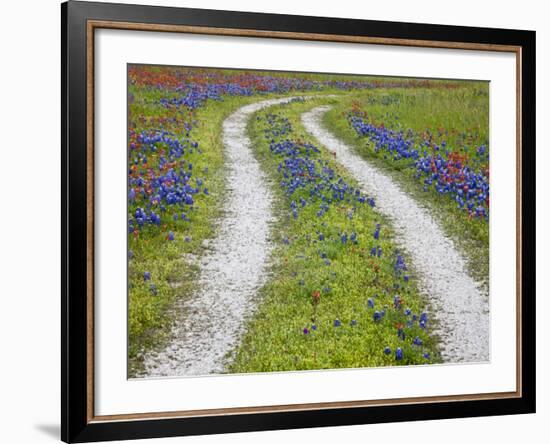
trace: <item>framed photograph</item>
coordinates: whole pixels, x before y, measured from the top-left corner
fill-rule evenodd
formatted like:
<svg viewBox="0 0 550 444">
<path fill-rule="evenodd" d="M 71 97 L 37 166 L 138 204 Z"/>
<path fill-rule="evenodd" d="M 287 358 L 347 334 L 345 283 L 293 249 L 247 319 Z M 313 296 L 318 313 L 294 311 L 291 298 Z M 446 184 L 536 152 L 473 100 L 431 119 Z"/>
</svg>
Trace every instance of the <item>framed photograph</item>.
<svg viewBox="0 0 550 444">
<path fill-rule="evenodd" d="M 535 32 L 527 31 L 68 1 L 62 5 L 62 440 L 81 442 L 535 412 Z"/>
</svg>

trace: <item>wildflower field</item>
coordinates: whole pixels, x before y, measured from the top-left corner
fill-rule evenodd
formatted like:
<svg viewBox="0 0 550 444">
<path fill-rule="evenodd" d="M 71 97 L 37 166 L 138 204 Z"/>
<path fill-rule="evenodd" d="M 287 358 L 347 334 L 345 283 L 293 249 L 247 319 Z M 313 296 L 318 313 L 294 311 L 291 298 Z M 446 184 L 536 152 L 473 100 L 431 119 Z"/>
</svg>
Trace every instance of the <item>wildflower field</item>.
<svg viewBox="0 0 550 444">
<path fill-rule="evenodd" d="M 447 307 L 445 302 L 460 300 L 463 287 L 486 304 L 488 296 L 489 224 L 489 160 L 488 83 L 476 82 L 132 65 L 128 69 L 128 377 L 183 376 L 191 374 L 263 372 L 449 363 L 486 356 L 470 350 L 487 346 L 488 338 L 468 326 L 485 322 Z M 383 188 L 370 188 L 356 170 L 348 168 L 329 140 L 315 136 L 303 121 L 308 112 L 323 108 L 319 124 L 355 156 L 397 187 L 402 202 L 421 214 L 414 226 L 400 219 L 391 195 L 386 197 Z M 457 279 L 474 283 L 468 287 L 455 286 L 457 294 L 436 290 L 445 261 L 452 261 Z M 423 236 L 453 249 L 454 257 L 438 257 L 437 248 L 427 261 Z M 467 325 L 457 334 L 457 322 Z"/>
</svg>

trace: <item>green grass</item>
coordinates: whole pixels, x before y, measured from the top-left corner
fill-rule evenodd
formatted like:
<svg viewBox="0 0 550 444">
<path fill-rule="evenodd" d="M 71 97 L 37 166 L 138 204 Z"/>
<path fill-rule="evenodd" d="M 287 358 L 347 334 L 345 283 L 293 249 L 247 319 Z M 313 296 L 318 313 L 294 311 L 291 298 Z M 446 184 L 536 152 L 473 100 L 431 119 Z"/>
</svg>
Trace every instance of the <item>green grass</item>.
<svg viewBox="0 0 550 444">
<path fill-rule="evenodd" d="M 470 219 L 465 211 L 459 209 L 454 201 L 432 189 L 423 192 L 422 183 L 414 177 L 414 169 L 410 168 L 410 160 L 393 161 L 385 158 L 382 152 L 376 153 L 372 144 L 364 137 L 360 137 L 349 124 L 345 116 L 354 107 L 367 112 L 369 117 L 393 129 L 411 129 L 418 134 L 430 129 L 436 140 L 446 140 L 454 150 L 472 157 L 474 148 L 484 143 L 488 144 L 489 134 L 488 113 L 488 86 L 484 81 L 465 84 L 459 89 L 431 89 L 375 90 L 359 93 L 346 99 L 338 101 L 324 116 L 323 123 L 327 129 L 355 149 L 356 153 L 391 175 L 399 185 L 419 202 L 429 208 L 430 212 L 438 221 L 447 235 L 452 238 L 466 257 L 470 273 L 483 285 L 488 289 L 489 263 L 489 223 L 485 220 L 474 218 Z"/>
<path fill-rule="evenodd" d="M 274 107 L 258 113 L 250 119 L 249 134 L 255 145 L 257 157 L 274 186 L 278 219 L 274 229 L 275 248 L 272 254 L 272 279 L 261 289 L 262 302 L 253 318 L 247 326 L 247 331 L 233 363 L 227 371 L 231 373 L 260 372 L 336 368 L 349 368 L 438 362 L 436 339 L 416 325 L 406 329 L 406 341 L 397 338 L 396 323 L 406 324 L 407 317 L 402 311 L 407 307 L 418 315 L 427 308 L 427 303 L 419 294 L 413 272 L 408 283 L 394 273 L 394 265 L 397 253 L 392 240 L 393 234 L 389 225 L 368 204 L 358 205 L 351 220 L 348 216 L 354 205 L 345 201 L 332 204 L 329 211 L 321 219 L 316 216 L 320 202 L 309 204 L 300 211 L 298 219 L 290 217 L 289 201 L 308 197 L 308 192 L 297 191 L 290 199 L 277 184 L 282 179 L 276 170 L 281 158 L 271 153 L 264 131 L 267 127 L 266 115 L 272 112 L 288 118 L 293 128 L 289 139 L 317 144 L 301 127 L 300 116 L 305 110 L 321 103 L 327 103 L 327 98 Z M 327 151 L 323 148 L 318 157 L 324 159 L 350 185 L 357 186 L 345 170 L 335 163 Z M 340 232 L 357 233 L 358 244 L 341 243 Z M 403 310 L 393 310 L 393 298 L 397 293 L 404 299 Z M 373 312 L 385 308 L 388 312 L 381 322 L 373 322 Z M 378 245 L 384 250 L 381 258 L 371 258 L 370 249 Z M 411 345 L 412 339 L 418 335 L 424 340 L 423 348 Z M 397 347 L 402 347 L 405 358 L 397 362 L 394 354 Z M 374 240 L 373 235 L 377 222 L 382 225 L 379 241 Z M 316 291 L 320 291 L 320 302 L 316 304 L 312 296 Z M 326 265 L 319 252 L 325 252 L 331 264 Z M 366 307 L 369 297 L 375 301 L 375 309 Z M 430 361 L 422 357 L 423 350 L 431 354 Z M 393 352 L 387 356 L 383 351 L 387 345 Z M 342 322 L 340 327 L 333 326 L 336 319 Z M 317 331 L 311 331 L 312 324 L 317 325 Z M 310 334 L 304 334 L 303 328 L 309 328 Z M 319 240 L 319 233 L 323 233 L 325 240 Z"/>
<path fill-rule="evenodd" d="M 272 278 L 261 290 L 261 304 L 247 326 L 247 331 L 229 372 L 254 372 L 395 365 L 395 347 L 402 347 L 406 356 L 399 364 L 438 362 L 437 339 L 417 327 L 407 330 L 406 342 L 397 338 L 395 323 L 404 323 L 404 314 L 391 309 L 394 295 L 399 294 L 413 313 L 419 314 L 427 308 L 427 302 L 419 294 L 413 269 L 408 283 L 395 276 L 393 268 L 397 254 L 390 225 L 367 205 L 357 207 L 352 220 L 347 217 L 351 204 L 333 205 L 320 222 L 316 216 L 317 206 L 306 207 L 295 221 L 290 215 L 288 199 L 278 186 L 280 179 L 276 171 L 280 159 L 270 153 L 264 134 L 266 112 L 260 112 L 257 119 L 251 119 L 249 129 L 261 165 L 272 181 L 276 197 L 274 236 L 276 244 L 272 257 Z M 128 247 L 131 253 L 128 268 L 129 377 L 138 376 L 143 369 L 143 356 L 150 350 L 161 347 L 169 340 L 176 301 L 192 297 L 196 290 L 198 269 L 195 258 L 204 252 L 204 240 L 215 236 L 217 223 L 221 215 L 225 184 L 224 155 L 222 140 L 222 123 L 233 111 L 245 104 L 280 96 L 268 94 L 251 97 L 224 97 L 223 101 L 210 100 L 193 113 L 167 109 L 158 102 L 175 94 L 162 89 L 129 85 L 129 129 L 138 132 L 143 128 L 162 128 L 179 136 L 186 136 L 182 124 L 192 118 L 196 123 L 189 136 L 200 144 L 201 153 L 186 154 L 185 160 L 193 163 L 193 179 L 202 178 L 210 191 L 209 197 L 199 193 L 187 222 L 164 217 L 162 227 L 146 226 L 136 239 L 128 235 Z M 367 110 L 370 116 L 394 128 L 411 128 L 419 134 L 428 128 L 436 135 L 468 152 L 475 144 L 488 140 L 488 105 L 486 84 L 477 83 L 459 88 L 398 88 L 347 92 L 336 90 L 303 93 L 307 96 L 337 94 L 339 99 L 320 98 L 269 109 L 288 117 L 293 127 L 292 139 L 316 144 L 301 126 L 299 115 L 316 105 L 329 103 L 334 107 L 325 116 L 324 124 L 363 156 L 392 175 L 408 193 L 430 208 L 448 235 L 455 239 L 466 254 L 473 274 L 482 282 L 488 275 L 488 223 L 471 220 L 450 201 L 434 192 L 424 192 L 404 162 L 390 162 L 376 154 L 364 138 L 359 138 L 344 117 L 354 105 Z M 325 149 L 318 155 L 351 185 L 357 185 L 342 167 L 336 164 Z M 373 323 L 373 310 L 367 308 L 367 298 L 375 299 L 376 311 L 388 306 L 387 315 L 381 323 Z M 357 233 L 359 245 L 342 244 L 339 237 L 341 231 Z M 424 360 L 421 349 L 409 343 L 417 334 L 425 341 L 422 349 L 431 353 L 431 360 Z M 382 257 L 373 259 L 368 252 L 375 244 L 384 250 Z M 382 224 L 380 242 L 374 242 L 372 235 L 377 222 Z M 150 166 L 158 166 L 158 155 L 152 154 L 147 158 Z M 313 304 L 312 293 L 321 291 L 320 304 Z M 327 267 L 320 255 L 321 248 L 332 264 Z M 310 329 L 314 322 L 318 330 L 305 335 L 303 329 Z M 391 356 L 381 352 L 386 345 L 392 348 Z M 175 234 L 175 241 L 166 240 L 170 230 Z M 318 232 L 325 234 L 325 242 L 318 241 Z M 144 281 L 144 272 L 151 273 L 151 280 Z M 339 327 L 332 326 L 336 318 L 343 324 Z M 338 79 L 327 74 L 326 80 Z"/>
</svg>

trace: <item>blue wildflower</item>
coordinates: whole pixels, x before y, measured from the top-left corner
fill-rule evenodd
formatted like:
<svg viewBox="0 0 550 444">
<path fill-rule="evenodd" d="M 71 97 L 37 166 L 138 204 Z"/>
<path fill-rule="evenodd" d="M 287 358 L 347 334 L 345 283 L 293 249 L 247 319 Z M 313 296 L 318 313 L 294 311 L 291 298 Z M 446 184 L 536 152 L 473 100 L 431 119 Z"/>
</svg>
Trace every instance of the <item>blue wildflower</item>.
<svg viewBox="0 0 550 444">
<path fill-rule="evenodd" d="M 397 361 L 399 361 L 403 359 L 403 352 L 401 348 L 397 348 L 395 353 L 395 357 Z"/>
</svg>

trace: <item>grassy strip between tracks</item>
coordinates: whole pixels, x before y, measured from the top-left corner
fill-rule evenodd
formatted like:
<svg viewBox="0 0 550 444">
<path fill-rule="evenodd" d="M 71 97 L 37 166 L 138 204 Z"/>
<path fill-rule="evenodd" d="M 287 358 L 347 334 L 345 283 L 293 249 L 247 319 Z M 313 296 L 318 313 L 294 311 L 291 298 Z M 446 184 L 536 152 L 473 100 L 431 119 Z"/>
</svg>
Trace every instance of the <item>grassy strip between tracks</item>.
<svg viewBox="0 0 550 444">
<path fill-rule="evenodd" d="M 419 364 L 439 362 L 436 339 L 428 334 L 433 323 L 426 313 L 427 303 L 419 294 L 413 270 L 407 269 L 406 258 L 393 244 L 391 228 L 372 206 L 368 195 L 359 192 L 356 182 L 336 163 L 331 154 L 307 134 L 300 124 L 300 115 L 311 107 L 328 102 L 335 105 L 345 98 L 311 100 L 273 107 L 255 114 L 249 122 L 249 134 L 254 143 L 257 157 L 273 186 L 276 196 L 273 262 L 271 278 L 262 290 L 262 302 L 247 327 L 247 331 L 229 372 L 236 373 Z"/>
</svg>

